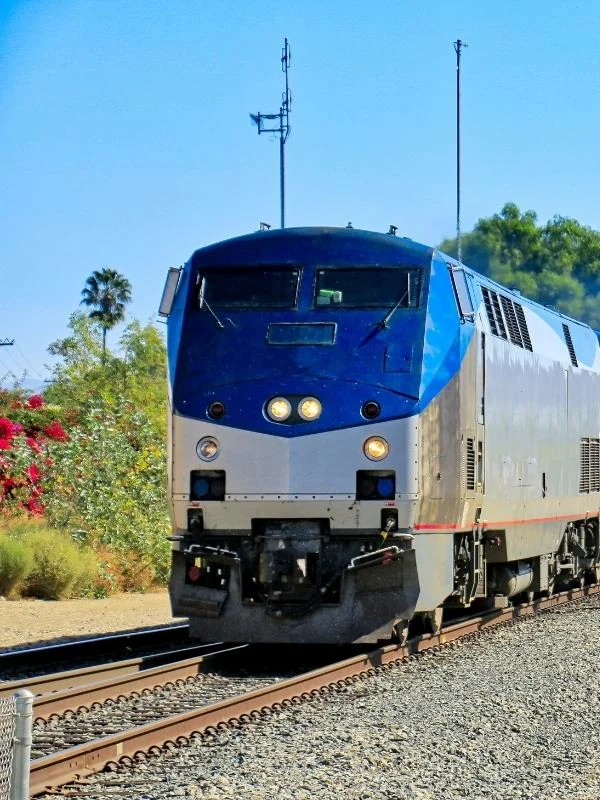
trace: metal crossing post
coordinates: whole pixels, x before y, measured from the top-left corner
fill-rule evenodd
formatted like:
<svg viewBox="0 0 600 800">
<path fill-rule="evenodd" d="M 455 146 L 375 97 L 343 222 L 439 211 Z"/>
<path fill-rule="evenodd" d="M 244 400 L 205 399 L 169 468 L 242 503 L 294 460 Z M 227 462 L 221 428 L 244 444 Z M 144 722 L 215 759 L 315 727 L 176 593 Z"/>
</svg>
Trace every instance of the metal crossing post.
<svg viewBox="0 0 600 800">
<path fill-rule="evenodd" d="M 32 739 L 33 694 L 27 690 L 19 690 L 15 695 L 14 729 L 12 769 L 9 800 L 28 800 L 29 796 L 30 772 L 30 759 Z"/>
</svg>

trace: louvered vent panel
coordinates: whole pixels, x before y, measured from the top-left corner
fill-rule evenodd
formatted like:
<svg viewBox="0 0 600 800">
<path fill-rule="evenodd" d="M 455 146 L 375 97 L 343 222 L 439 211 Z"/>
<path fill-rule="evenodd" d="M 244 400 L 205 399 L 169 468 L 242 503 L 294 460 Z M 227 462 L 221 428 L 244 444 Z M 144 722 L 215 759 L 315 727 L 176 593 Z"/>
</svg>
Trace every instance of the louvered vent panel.
<svg viewBox="0 0 600 800">
<path fill-rule="evenodd" d="M 523 307 L 518 303 L 485 287 L 481 287 L 486 313 L 492 333 L 504 339 L 509 339 L 513 344 L 533 352 L 532 344 Z"/>
<path fill-rule="evenodd" d="M 494 335 L 499 335 L 498 330 L 495 319 L 490 296 L 490 293 L 486 287 L 482 287 L 482 293 L 487 316 L 491 331 Z"/>
<path fill-rule="evenodd" d="M 582 438 L 580 448 L 580 472 L 579 493 L 589 493 L 590 489 L 590 439 L 586 438 Z"/>
<path fill-rule="evenodd" d="M 513 302 L 514 308 L 521 334 L 523 345 L 528 351 L 533 351 L 533 349 L 523 308 L 519 303 Z"/>
<path fill-rule="evenodd" d="M 571 362 L 573 366 L 578 367 L 578 361 L 576 355 L 575 350 L 570 331 L 569 326 L 563 323 L 562 326 L 564 334 L 565 341 L 567 345 Z"/>
<path fill-rule="evenodd" d="M 500 299 L 509 335 L 510 341 L 518 346 L 523 347 L 523 342 L 512 300 L 502 295 L 501 294 Z"/>
<path fill-rule="evenodd" d="M 496 319 L 498 330 L 498 335 L 504 339 L 508 339 L 506 328 L 502 313 L 498 296 L 495 292 L 490 292 L 494 313 Z"/>
<path fill-rule="evenodd" d="M 474 438 L 467 438 L 466 443 L 466 468 L 465 472 L 466 482 L 466 490 L 475 491 L 475 465 L 476 461 L 475 456 Z"/>
<path fill-rule="evenodd" d="M 589 455 L 590 467 L 590 492 L 596 492 L 600 491 L 600 439 L 590 439 L 589 442 L 590 451 Z"/>
</svg>

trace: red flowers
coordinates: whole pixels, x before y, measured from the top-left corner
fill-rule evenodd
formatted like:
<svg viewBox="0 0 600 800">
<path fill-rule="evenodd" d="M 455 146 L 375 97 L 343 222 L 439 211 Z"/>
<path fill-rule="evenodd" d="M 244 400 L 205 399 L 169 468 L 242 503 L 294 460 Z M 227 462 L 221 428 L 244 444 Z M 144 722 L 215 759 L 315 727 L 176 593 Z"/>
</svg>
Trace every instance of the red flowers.
<svg viewBox="0 0 600 800">
<path fill-rule="evenodd" d="M 0 417 L 0 438 L 8 440 L 12 439 L 15 435 L 19 433 L 23 430 L 23 426 L 17 423 L 13 423 L 10 419 L 4 417 Z"/>
<path fill-rule="evenodd" d="M 37 483 L 41 479 L 42 475 L 41 471 L 35 463 L 31 463 L 28 467 L 26 471 L 29 478 L 32 483 Z"/>
<path fill-rule="evenodd" d="M 47 451 L 47 446 L 51 440 L 55 442 L 64 442 L 70 439 L 61 423 L 57 419 L 52 419 L 41 395 L 32 395 L 27 399 L 10 397 L 0 406 L 8 416 L 0 416 L 0 515 L 25 511 L 33 515 L 40 515 L 44 513 L 44 505 L 42 501 L 44 475 L 53 462 Z"/>
<path fill-rule="evenodd" d="M 42 452 L 42 448 L 40 443 L 33 437 L 27 437 L 26 440 L 27 445 L 36 453 Z"/>
<path fill-rule="evenodd" d="M 51 439 L 58 441 L 67 441 L 69 438 L 66 432 L 62 426 L 59 422 L 55 420 L 48 425 L 44 429 L 44 433 Z"/>
</svg>

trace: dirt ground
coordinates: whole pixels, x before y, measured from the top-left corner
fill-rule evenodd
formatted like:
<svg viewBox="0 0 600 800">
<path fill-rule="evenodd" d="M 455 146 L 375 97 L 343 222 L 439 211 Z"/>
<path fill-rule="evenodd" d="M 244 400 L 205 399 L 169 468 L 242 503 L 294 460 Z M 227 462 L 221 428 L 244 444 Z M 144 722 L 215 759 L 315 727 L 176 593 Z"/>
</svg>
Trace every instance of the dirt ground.
<svg viewBox="0 0 600 800">
<path fill-rule="evenodd" d="M 91 634 L 127 630 L 171 623 L 175 621 L 170 612 L 168 594 L 166 590 L 147 594 L 122 594 L 103 599 L 76 599 L 60 601 L 28 600 L 11 601 L 0 600 L 0 649 L 28 643 L 60 638 L 75 638 Z"/>
</svg>

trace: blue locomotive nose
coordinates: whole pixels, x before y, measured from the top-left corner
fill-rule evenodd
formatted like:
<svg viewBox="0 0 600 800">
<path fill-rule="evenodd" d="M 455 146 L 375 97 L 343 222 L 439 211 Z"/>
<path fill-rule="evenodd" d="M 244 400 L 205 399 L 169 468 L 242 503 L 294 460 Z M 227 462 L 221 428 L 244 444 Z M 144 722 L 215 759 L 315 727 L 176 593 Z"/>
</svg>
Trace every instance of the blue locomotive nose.
<svg viewBox="0 0 600 800">
<path fill-rule="evenodd" d="M 297 259 L 290 260 L 288 232 L 279 233 L 282 258 L 278 259 L 278 240 L 271 236 L 272 253 L 266 262 L 260 241 L 246 241 L 242 265 L 231 243 L 198 251 L 191 264 L 188 306 L 179 336 L 173 393 L 174 410 L 183 415 L 241 429 L 285 437 L 295 437 L 363 424 L 371 419 L 385 421 L 414 414 L 420 395 L 431 260 L 431 249 L 374 236 L 366 251 L 364 233 L 358 238 L 321 231 L 317 234 L 296 231 L 295 240 L 303 244 Z M 290 413 L 279 419 L 265 411 L 272 398 L 282 398 L 290 403 Z M 323 412 L 311 418 L 299 411 L 307 397 L 317 398 Z M 214 407 L 225 408 L 228 412 L 215 416 Z"/>
</svg>

